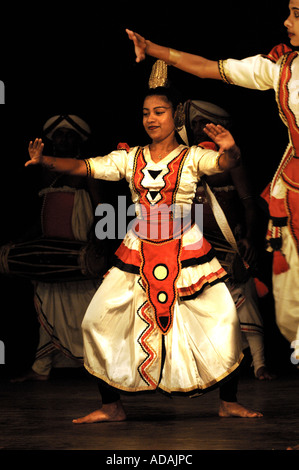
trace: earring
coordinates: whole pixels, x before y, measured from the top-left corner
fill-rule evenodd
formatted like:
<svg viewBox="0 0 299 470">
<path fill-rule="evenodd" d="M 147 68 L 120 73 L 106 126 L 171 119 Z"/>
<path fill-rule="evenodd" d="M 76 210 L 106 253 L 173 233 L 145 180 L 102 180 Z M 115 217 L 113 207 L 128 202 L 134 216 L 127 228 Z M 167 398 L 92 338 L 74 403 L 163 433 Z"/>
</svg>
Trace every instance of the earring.
<svg viewBox="0 0 299 470">
<path fill-rule="evenodd" d="M 179 131 L 181 130 L 185 123 L 185 115 L 184 108 L 182 103 L 179 103 L 179 104 L 176 109 L 174 116 L 174 121 L 176 130 Z"/>
</svg>

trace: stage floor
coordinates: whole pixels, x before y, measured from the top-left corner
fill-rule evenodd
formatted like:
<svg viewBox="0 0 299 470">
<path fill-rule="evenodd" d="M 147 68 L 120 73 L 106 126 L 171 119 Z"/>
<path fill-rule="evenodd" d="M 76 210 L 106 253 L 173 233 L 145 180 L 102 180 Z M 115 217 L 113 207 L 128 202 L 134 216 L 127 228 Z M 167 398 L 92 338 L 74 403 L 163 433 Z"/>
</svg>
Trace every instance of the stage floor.
<svg viewBox="0 0 299 470">
<path fill-rule="evenodd" d="M 221 418 L 217 415 L 219 402 L 217 390 L 193 399 L 177 397 L 170 399 L 158 393 L 138 396 L 123 396 L 123 402 L 128 415 L 127 421 L 118 423 L 101 423 L 82 425 L 74 425 L 71 419 L 85 415 L 99 406 L 99 397 L 96 384 L 93 378 L 84 372 L 64 376 L 62 371 L 47 382 L 28 382 L 13 384 L 7 379 L 0 380 L 1 425 L 0 446 L 1 450 L 80 450 L 135 451 L 142 450 L 197 451 L 234 450 L 283 451 L 290 445 L 299 444 L 298 407 L 298 397 L 299 371 L 295 369 L 270 382 L 260 382 L 250 376 L 241 376 L 238 396 L 239 402 L 262 412 L 265 416 L 255 419 L 231 418 Z"/>
</svg>

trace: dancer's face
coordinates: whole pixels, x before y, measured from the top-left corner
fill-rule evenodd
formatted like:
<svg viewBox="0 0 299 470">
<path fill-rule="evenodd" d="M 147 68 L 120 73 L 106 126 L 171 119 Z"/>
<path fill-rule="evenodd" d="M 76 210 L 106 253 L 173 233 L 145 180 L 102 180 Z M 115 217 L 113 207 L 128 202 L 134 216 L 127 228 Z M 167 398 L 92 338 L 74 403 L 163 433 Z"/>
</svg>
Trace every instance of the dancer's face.
<svg viewBox="0 0 299 470">
<path fill-rule="evenodd" d="M 299 47 L 299 0 L 290 0 L 289 5 L 289 7 L 290 13 L 288 17 L 285 21 L 284 24 L 287 29 L 288 35 L 289 36 L 291 45 L 295 47 Z"/>
<path fill-rule="evenodd" d="M 143 108 L 143 125 L 145 130 L 152 140 L 154 142 L 161 142 L 175 132 L 175 128 L 172 105 L 165 96 L 153 95 L 145 98 Z"/>
</svg>

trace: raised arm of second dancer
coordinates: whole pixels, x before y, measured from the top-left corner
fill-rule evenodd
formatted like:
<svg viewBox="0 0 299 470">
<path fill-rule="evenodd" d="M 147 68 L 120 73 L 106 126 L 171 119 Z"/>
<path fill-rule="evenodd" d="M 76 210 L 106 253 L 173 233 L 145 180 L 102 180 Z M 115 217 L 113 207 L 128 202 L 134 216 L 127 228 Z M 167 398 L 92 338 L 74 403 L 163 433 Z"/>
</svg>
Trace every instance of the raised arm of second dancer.
<svg viewBox="0 0 299 470">
<path fill-rule="evenodd" d="M 184 71 L 197 76 L 201 78 L 222 79 L 219 68 L 218 61 L 210 60 L 200 56 L 172 49 L 171 48 L 158 45 L 144 38 L 140 35 L 128 29 L 126 31 L 129 38 L 133 41 L 135 49 L 136 59 L 137 62 L 144 60 L 146 55 L 148 55 L 163 60 L 170 65 L 172 65 Z"/>
</svg>

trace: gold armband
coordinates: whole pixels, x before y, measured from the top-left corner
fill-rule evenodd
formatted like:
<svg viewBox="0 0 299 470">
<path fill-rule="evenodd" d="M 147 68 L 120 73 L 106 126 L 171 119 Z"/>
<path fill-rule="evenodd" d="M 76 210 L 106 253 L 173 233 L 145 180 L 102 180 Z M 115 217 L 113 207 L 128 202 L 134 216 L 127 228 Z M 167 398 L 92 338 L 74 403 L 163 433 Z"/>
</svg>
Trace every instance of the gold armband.
<svg viewBox="0 0 299 470">
<path fill-rule="evenodd" d="M 226 83 L 228 84 L 232 84 L 232 82 L 229 77 L 227 71 L 225 67 L 225 60 L 219 60 L 218 63 L 219 72 L 222 80 Z"/>
<path fill-rule="evenodd" d="M 220 166 L 220 162 L 219 164 L 220 157 L 224 154 L 222 153 L 220 154 L 216 157 L 215 165 L 217 170 L 222 170 L 222 168 Z"/>
<path fill-rule="evenodd" d="M 86 176 L 89 177 L 93 177 L 94 175 L 94 169 L 92 161 L 89 159 L 85 159 L 82 161 L 84 161 L 86 168 L 86 174 L 87 172 Z"/>
<path fill-rule="evenodd" d="M 178 51 L 173 49 L 169 49 L 169 53 L 168 64 L 171 65 L 176 65 L 179 61 L 181 56 L 181 52 Z"/>
<path fill-rule="evenodd" d="M 86 171 L 87 175 L 85 176 L 90 177 L 91 175 L 91 170 L 89 161 L 86 159 L 83 160 L 86 166 Z"/>
</svg>

